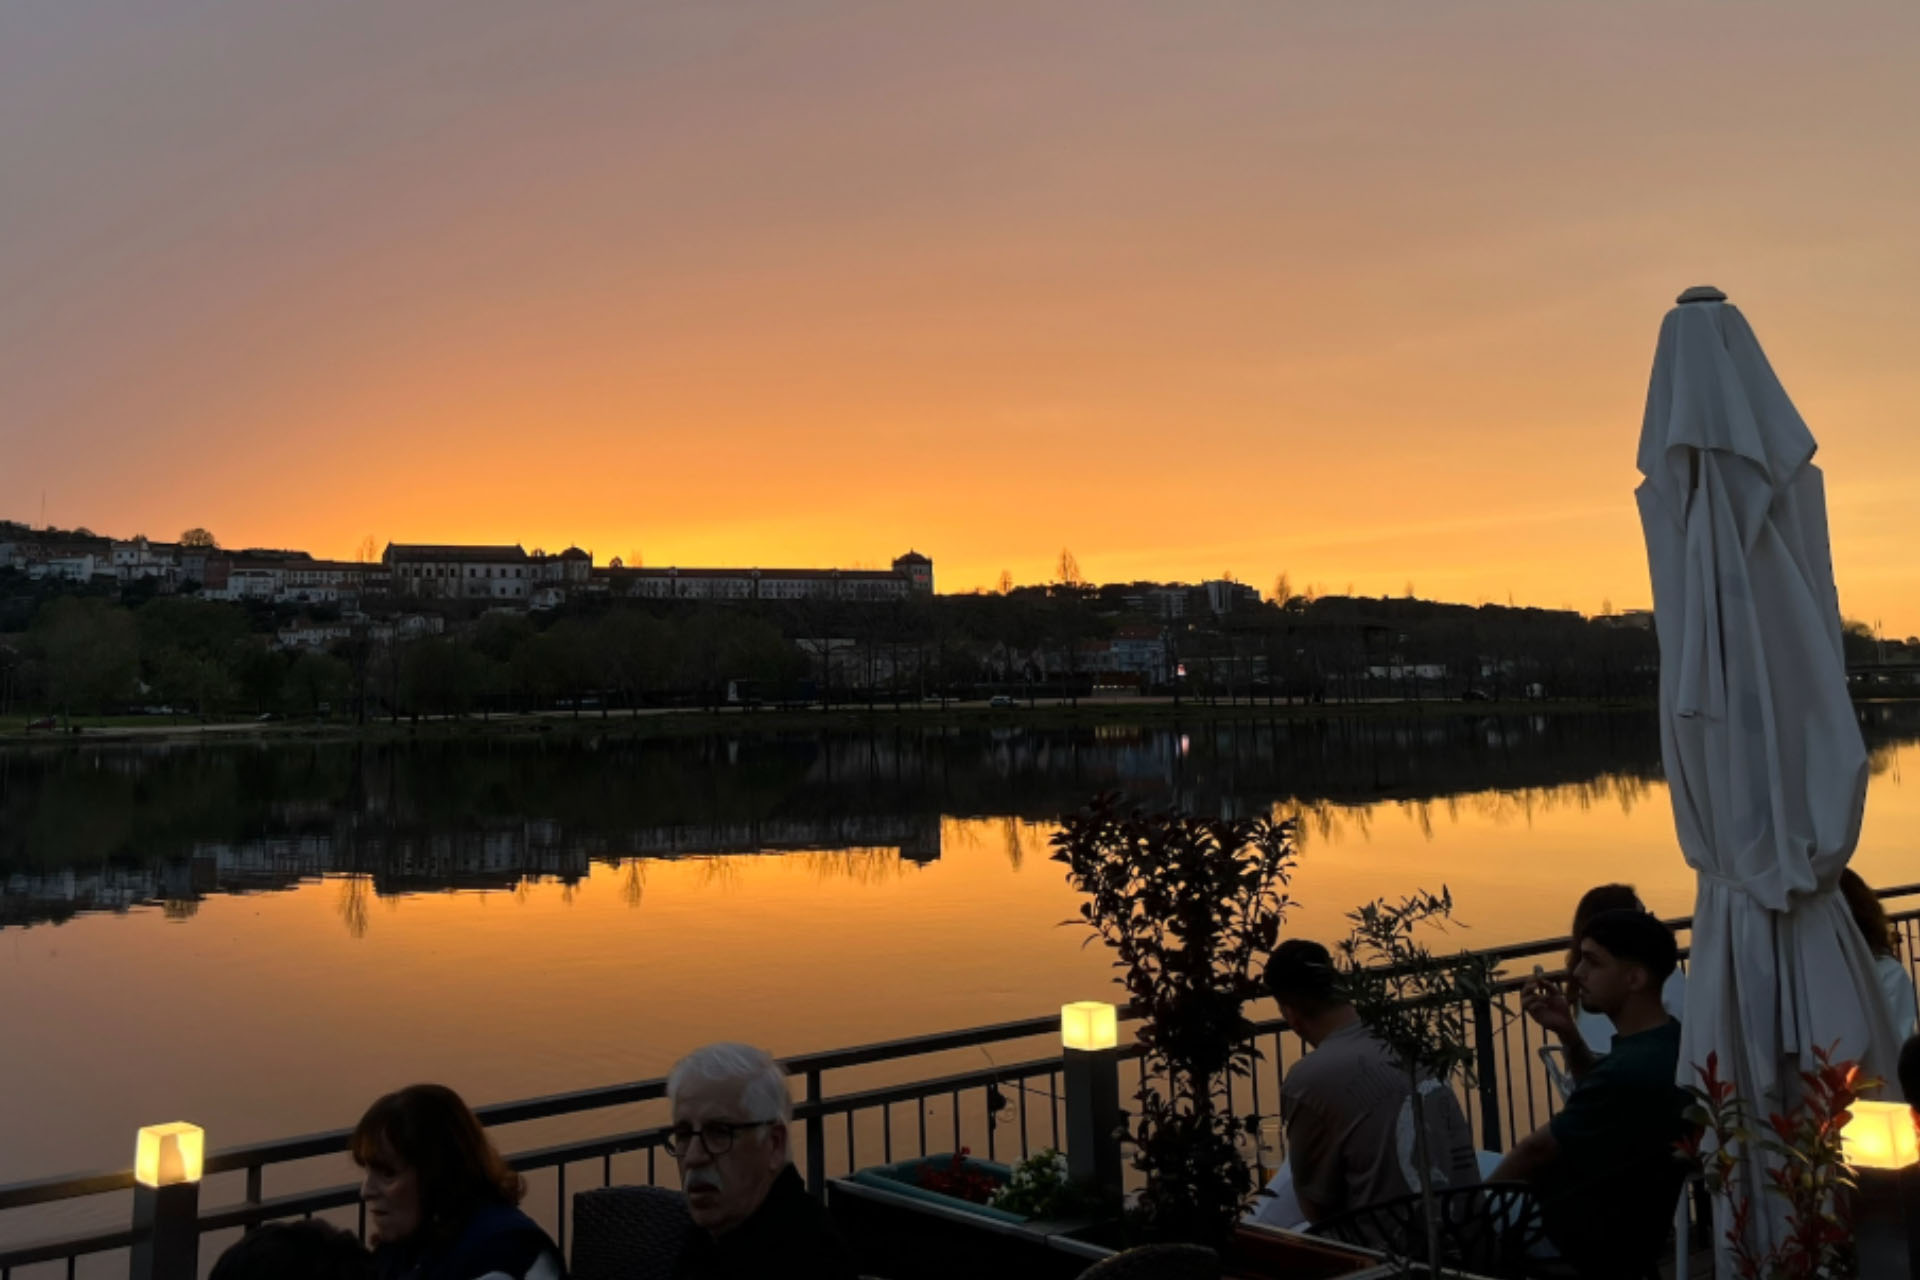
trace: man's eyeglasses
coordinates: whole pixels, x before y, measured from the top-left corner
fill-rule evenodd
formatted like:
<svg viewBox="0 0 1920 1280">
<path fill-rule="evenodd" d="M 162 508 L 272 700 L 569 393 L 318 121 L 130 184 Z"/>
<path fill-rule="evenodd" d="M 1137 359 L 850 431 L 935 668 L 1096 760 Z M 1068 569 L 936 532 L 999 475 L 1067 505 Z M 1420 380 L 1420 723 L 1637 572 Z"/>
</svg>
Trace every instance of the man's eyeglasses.
<svg viewBox="0 0 1920 1280">
<path fill-rule="evenodd" d="M 737 1134 L 779 1123 L 778 1121 L 763 1121 L 736 1123 L 724 1121 L 711 1121 L 697 1128 L 689 1124 L 676 1124 L 666 1133 L 665 1146 L 670 1155 L 678 1157 L 688 1153 L 696 1136 L 709 1155 L 718 1156 L 730 1150 Z"/>
</svg>

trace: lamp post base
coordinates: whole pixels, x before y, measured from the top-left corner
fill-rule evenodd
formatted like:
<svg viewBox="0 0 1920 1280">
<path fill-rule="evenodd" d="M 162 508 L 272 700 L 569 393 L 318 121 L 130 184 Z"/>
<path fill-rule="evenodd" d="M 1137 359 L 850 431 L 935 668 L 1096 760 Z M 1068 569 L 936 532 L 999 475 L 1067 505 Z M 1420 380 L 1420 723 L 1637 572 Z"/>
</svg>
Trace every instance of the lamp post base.
<svg viewBox="0 0 1920 1280">
<path fill-rule="evenodd" d="M 131 1253 L 130 1280 L 196 1280 L 198 1272 L 198 1182 L 189 1182 L 160 1187 L 136 1183 L 132 1224 L 136 1238 Z"/>
<path fill-rule="evenodd" d="M 1103 1202 L 1117 1206 L 1122 1198 L 1122 1167 L 1119 1129 L 1125 1121 L 1120 1107 L 1118 1049 L 1081 1050 L 1063 1049 L 1063 1078 L 1066 1101 L 1066 1138 L 1069 1176 L 1074 1182 L 1097 1189 Z"/>
</svg>

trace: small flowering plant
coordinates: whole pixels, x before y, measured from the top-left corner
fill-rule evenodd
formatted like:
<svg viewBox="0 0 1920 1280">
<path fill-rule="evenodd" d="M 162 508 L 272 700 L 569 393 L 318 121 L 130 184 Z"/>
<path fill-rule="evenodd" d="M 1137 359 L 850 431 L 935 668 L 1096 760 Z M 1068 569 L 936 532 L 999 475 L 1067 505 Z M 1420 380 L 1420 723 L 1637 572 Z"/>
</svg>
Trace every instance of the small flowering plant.
<svg viewBox="0 0 1920 1280">
<path fill-rule="evenodd" d="M 992 1207 L 1035 1219 L 1057 1219 L 1078 1216 L 1096 1216 L 1102 1207 L 1098 1193 L 1071 1182 L 1067 1158 L 1056 1149 L 1048 1148 L 1030 1156 L 1014 1167 L 1010 1180 L 995 1193 L 991 1201 Z"/>
<path fill-rule="evenodd" d="M 1842 1136 L 1854 1101 L 1880 1083 L 1863 1077 L 1855 1061 L 1834 1061 L 1830 1050 L 1815 1048 L 1815 1069 L 1801 1073 L 1802 1098 L 1787 1113 L 1771 1113 L 1758 1123 L 1731 1083 L 1719 1075 L 1717 1054 L 1709 1054 L 1705 1066 L 1694 1067 L 1700 1083 L 1688 1088 L 1696 1101 L 1686 1114 L 1696 1129 L 1681 1144 L 1682 1151 L 1699 1171 L 1710 1194 L 1727 1202 L 1731 1220 L 1726 1237 L 1739 1280 L 1823 1280 L 1856 1274 L 1849 1195 L 1856 1182 L 1844 1156 Z M 1787 1202 L 1787 1236 L 1764 1254 L 1753 1247 L 1751 1233 L 1755 1206 L 1737 1177 L 1740 1164 L 1751 1155 L 1760 1155 L 1768 1180 L 1765 1191 Z"/>
</svg>

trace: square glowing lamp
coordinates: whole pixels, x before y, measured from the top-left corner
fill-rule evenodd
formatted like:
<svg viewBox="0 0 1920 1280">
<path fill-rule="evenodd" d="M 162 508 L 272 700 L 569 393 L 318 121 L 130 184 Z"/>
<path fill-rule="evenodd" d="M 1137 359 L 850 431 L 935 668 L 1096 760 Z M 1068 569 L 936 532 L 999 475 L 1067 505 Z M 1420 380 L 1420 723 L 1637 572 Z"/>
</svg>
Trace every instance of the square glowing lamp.
<svg viewBox="0 0 1920 1280">
<path fill-rule="evenodd" d="M 1847 1163 L 1857 1169 L 1902 1169 L 1920 1163 L 1920 1135 L 1916 1134 L 1914 1114 L 1907 1104 L 1859 1099 L 1850 1106 L 1851 1117 L 1842 1134 L 1844 1157 Z"/>
<path fill-rule="evenodd" d="M 198 1182 L 202 1177 L 204 1152 L 204 1131 L 191 1123 L 177 1122 L 144 1127 L 139 1130 L 136 1152 L 135 1171 L 136 1181 L 149 1187 L 159 1187 Z"/>
<path fill-rule="evenodd" d="M 1117 1046 L 1117 1009 L 1110 1002 L 1082 1001 L 1063 1005 L 1061 1013 L 1061 1034 L 1063 1048 L 1085 1051 L 1110 1050 Z"/>
</svg>

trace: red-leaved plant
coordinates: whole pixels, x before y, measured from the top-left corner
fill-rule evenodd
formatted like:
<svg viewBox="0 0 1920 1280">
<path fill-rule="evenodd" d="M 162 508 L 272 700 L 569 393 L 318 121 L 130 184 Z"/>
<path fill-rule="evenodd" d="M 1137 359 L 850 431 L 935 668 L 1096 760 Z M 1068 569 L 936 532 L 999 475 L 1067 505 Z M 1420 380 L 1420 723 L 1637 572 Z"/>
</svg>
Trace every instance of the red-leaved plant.
<svg viewBox="0 0 1920 1280">
<path fill-rule="evenodd" d="M 1731 1082 L 1719 1076 L 1717 1054 L 1710 1053 L 1704 1067 L 1694 1067 L 1701 1083 L 1688 1089 L 1696 1099 L 1687 1116 L 1697 1128 L 1680 1146 L 1702 1175 L 1709 1192 L 1727 1203 L 1731 1219 L 1726 1238 L 1739 1280 L 1812 1280 L 1856 1274 L 1849 1193 L 1856 1183 L 1843 1151 L 1842 1134 L 1859 1094 L 1878 1087 L 1879 1082 L 1862 1077 L 1857 1062 L 1832 1060 L 1831 1050 L 1815 1048 L 1816 1069 L 1800 1073 L 1802 1097 L 1786 1114 L 1773 1113 L 1757 1124 Z M 1751 1236 L 1754 1206 L 1736 1173 L 1742 1160 L 1761 1153 L 1768 1178 L 1765 1191 L 1787 1202 L 1787 1234 L 1776 1246 L 1762 1253 L 1754 1248 Z"/>
<path fill-rule="evenodd" d="M 944 1166 L 928 1164 L 919 1170 L 918 1183 L 922 1188 L 978 1204 L 987 1204 L 1001 1185 L 1001 1179 L 986 1171 L 969 1167 L 966 1161 L 971 1149 L 963 1146 Z"/>
</svg>

